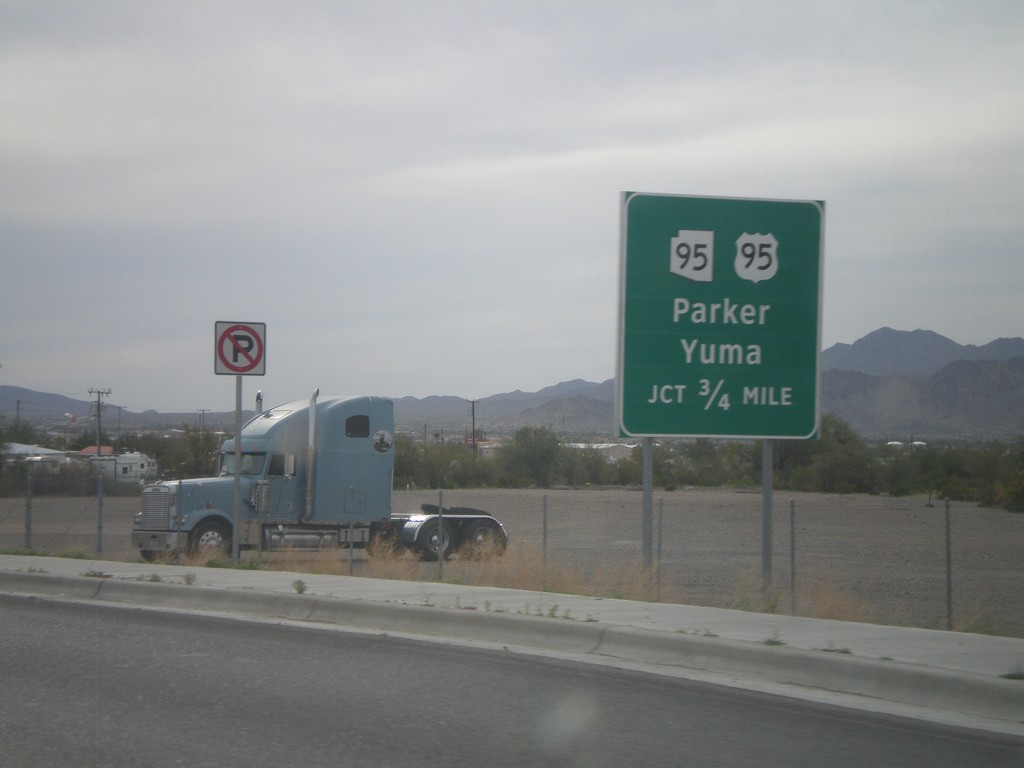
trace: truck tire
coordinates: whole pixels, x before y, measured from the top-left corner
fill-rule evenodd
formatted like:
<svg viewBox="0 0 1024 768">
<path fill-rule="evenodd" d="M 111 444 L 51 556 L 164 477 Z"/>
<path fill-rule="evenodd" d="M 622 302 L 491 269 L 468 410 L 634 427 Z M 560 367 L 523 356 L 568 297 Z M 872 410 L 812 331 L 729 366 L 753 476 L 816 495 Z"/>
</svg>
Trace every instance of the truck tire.
<svg viewBox="0 0 1024 768">
<path fill-rule="evenodd" d="M 506 537 L 497 524 L 487 520 L 470 520 L 464 527 L 464 534 L 462 540 L 461 552 L 469 559 L 480 560 L 503 555 L 507 545 Z"/>
<path fill-rule="evenodd" d="M 189 553 L 195 555 L 219 555 L 230 554 L 232 550 L 231 534 L 229 528 L 218 520 L 208 520 L 199 524 L 189 535 Z"/>
<path fill-rule="evenodd" d="M 441 522 L 435 517 L 422 525 L 417 537 L 417 548 L 423 561 L 436 561 L 440 555 L 448 560 L 452 551 L 452 529 L 447 521 Z"/>
</svg>

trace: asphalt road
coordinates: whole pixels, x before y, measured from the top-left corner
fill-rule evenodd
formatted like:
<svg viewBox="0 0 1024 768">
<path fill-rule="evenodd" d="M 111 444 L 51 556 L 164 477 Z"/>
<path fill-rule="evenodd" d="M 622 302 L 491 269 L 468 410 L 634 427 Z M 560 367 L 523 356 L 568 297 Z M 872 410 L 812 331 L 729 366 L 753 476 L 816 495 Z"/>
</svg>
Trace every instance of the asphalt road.
<svg viewBox="0 0 1024 768">
<path fill-rule="evenodd" d="M 253 623 L 201 616 L 0 596 L 0 741 L 5 766 L 305 766 L 560 766 L 900 766 L 1020 766 L 1024 760 L 1024 743 L 1020 739 L 889 718 L 686 681 L 562 661 L 313 628 Z"/>
</svg>

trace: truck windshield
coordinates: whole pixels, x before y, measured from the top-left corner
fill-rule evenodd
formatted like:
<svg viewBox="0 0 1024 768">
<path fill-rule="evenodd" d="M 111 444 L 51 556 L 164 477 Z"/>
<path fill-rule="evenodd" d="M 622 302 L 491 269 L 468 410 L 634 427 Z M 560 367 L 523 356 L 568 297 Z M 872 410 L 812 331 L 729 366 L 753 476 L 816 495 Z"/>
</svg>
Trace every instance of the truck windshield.
<svg viewBox="0 0 1024 768">
<path fill-rule="evenodd" d="M 246 475 L 258 475 L 262 473 L 265 462 L 266 453 L 243 453 L 241 456 L 241 474 Z M 222 475 L 233 475 L 235 471 L 235 453 L 223 453 L 220 474 Z"/>
</svg>

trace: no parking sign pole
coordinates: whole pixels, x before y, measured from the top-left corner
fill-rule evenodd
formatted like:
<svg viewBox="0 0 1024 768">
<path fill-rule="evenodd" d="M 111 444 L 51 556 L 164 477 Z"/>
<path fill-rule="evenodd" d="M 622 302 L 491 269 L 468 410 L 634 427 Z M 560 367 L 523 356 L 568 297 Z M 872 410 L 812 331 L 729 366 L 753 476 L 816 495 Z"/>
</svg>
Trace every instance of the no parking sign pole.
<svg viewBox="0 0 1024 768">
<path fill-rule="evenodd" d="M 235 426 L 234 449 L 234 497 L 231 538 L 232 542 L 232 560 L 238 562 L 240 545 L 239 539 L 241 503 L 241 474 L 242 452 L 241 437 L 242 415 L 242 377 L 246 375 L 265 375 L 266 325 L 262 323 L 217 321 L 215 325 L 215 375 L 235 375 Z"/>
</svg>

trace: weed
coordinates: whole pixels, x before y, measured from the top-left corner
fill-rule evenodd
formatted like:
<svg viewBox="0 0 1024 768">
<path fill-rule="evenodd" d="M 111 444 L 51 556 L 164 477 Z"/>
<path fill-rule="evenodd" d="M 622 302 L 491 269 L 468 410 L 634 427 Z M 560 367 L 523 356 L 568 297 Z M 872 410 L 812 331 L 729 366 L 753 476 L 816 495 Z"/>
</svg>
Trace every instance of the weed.
<svg viewBox="0 0 1024 768">
<path fill-rule="evenodd" d="M 867 602 L 856 597 L 851 590 L 839 586 L 830 575 L 806 568 L 801 575 L 797 591 L 799 616 L 857 622 L 870 622 L 878 620 L 878 611 Z M 788 606 L 792 597 L 788 589 L 773 587 L 765 589 L 761 570 L 752 568 L 737 572 L 733 580 L 734 590 L 732 597 L 724 601 L 721 606 L 752 612 L 776 613 L 781 606 Z"/>
<path fill-rule="evenodd" d="M 771 646 L 781 646 L 785 645 L 785 642 L 781 640 L 779 635 L 778 630 L 773 632 L 773 636 L 762 641 L 764 645 Z"/>
<path fill-rule="evenodd" d="M 112 575 L 99 570 L 91 569 L 84 572 L 80 575 L 87 577 L 96 578 L 111 578 Z"/>
<path fill-rule="evenodd" d="M 138 580 L 150 582 L 157 583 L 162 581 L 160 574 L 154 572 L 144 576 L 140 576 Z"/>
<path fill-rule="evenodd" d="M 257 560 L 243 560 L 236 562 L 219 558 L 208 559 L 204 564 L 204 567 L 213 568 L 220 568 L 242 570 L 263 570 L 263 564 Z"/>
<path fill-rule="evenodd" d="M 305 582 L 301 579 L 297 579 L 292 582 L 293 588 L 297 594 L 304 594 L 307 590 L 307 586 Z"/>
<path fill-rule="evenodd" d="M 1000 676 L 1002 679 L 1013 680 L 1024 680 L 1024 662 L 1017 665 L 1013 671 Z"/>
<path fill-rule="evenodd" d="M 0 548 L 0 555 L 11 555 L 20 556 L 39 557 L 52 556 L 57 557 L 62 555 L 56 553 L 52 553 L 44 549 L 3 548 Z"/>
<path fill-rule="evenodd" d="M 847 655 L 851 655 L 852 651 L 848 648 L 836 648 L 830 642 L 829 647 L 817 649 L 823 652 L 830 653 L 834 653 Z"/>
<path fill-rule="evenodd" d="M 183 580 L 186 585 L 193 585 L 196 580 L 196 574 L 192 573 L 187 573 L 183 576 Z"/>
</svg>

